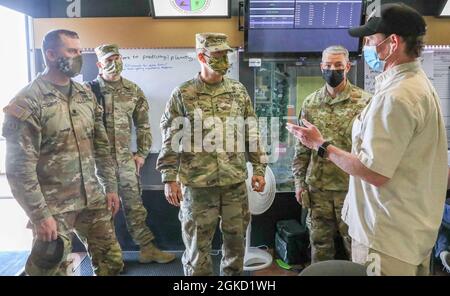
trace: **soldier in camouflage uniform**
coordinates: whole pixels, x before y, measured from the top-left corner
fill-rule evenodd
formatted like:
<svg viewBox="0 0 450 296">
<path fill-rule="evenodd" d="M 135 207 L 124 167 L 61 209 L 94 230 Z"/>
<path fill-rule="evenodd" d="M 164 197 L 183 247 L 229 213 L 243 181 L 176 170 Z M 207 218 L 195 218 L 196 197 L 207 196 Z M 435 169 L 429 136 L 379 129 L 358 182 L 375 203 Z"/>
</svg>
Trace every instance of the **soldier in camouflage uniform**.
<svg viewBox="0 0 450 296">
<path fill-rule="evenodd" d="M 244 242 L 250 215 L 248 208 L 248 200 L 245 181 L 247 177 L 245 153 L 246 149 L 238 150 L 236 139 L 243 137 L 248 147 L 255 143 L 251 139 L 255 140 L 258 136 L 257 127 L 249 124 L 247 133 L 243 136 L 241 128 L 220 129 L 227 119 L 240 117 L 244 119 L 256 119 L 250 99 L 244 86 L 239 82 L 224 76 L 229 66 L 227 53 L 232 50 L 227 43 L 227 36 L 223 34 L 211 33 L 196 34 L 198 59 L 201 65 L 201 72 L 194 78 L 177 87 L 173 92 L 161 120 L 163 145 L 157 161 L 157 168 L 162 174 L 162 180 L 165 184 L 165 195 L 169 203 L 175 206 L 180 206 L 179 216 L 182 226 L 182 235 L 186 249 L 182 258 L 185 275 L 213 275 L 210 253 L 215 230 L 219 217 L 223 241 L 221 268 L 221 275 L 240 275 L 243 270 Z M 257 146 L 247 150 L 255 172 L 252 181 L 254 191 L 263 191 L 265 184 L 264 180 L 266 156 Z M 223 143 L 221 139 L 226 139 L 226 145 Z M 177 146 L 181 143 L 181 151 Z"/>
<path fill-rule="evenodd" d="M 153 242 L 154 236 L 146 224 L 147 212 L 142 202 L 139 181 L 140 171 L 150 150 L 152 140 L 148 114 L 149 106 L 143 91 L 134 83 L 122 77 L 123 62 L 117 45 L 108 44 L 99 46 L 95 50 L 98 60 L 99 74 L 96 80 L 88 83 L 96 95 L 99 103 L 103 105 L 105 126 L 111 147 L 111 151 L 117 170 L 118 189 L 121 199 L 128 229 L 133 239 L 140 247 L 139 262 L 144 263 L 156 262 L 161 263 L 167 263 L 175 259 L 175 255 L 160 251 Z M 137 152 L 133 154 L 130 147 L 132 130 L 132 124 L 136 127 Z"/>
<path fill-rule="evenodd" d="M 115 172 L 110 153 L 107 135 L 102 122 L 102 110 L 91 91 L 80 84 L 70 79 L 80 73 L 82 61 L 80 40 L 75 32 L 64 30 L 57 30 L 47 33 L 44 39 L 42 48 L 47 67 L 44 73 L 39 75 L 14 98 L 4 110 L 6 115 L 2 133 L 7 142 L 6 170 L 9 183 L 14 196 L 29 217 L 34 236 L 34 241 L 54 242 L 58 237 L 64 241 L 64 254 L 61 261 L 44 268 L 28 258 L 25 271 L 30 275 L 65 275 L 70 272 L 70 262 L 67 258 L 71 250 L 71 239 L 73 231 L 83 238 L 91 257 L 94 270 L 97 275 L 117 275 L 123 267 L 121 250 L 115 235 L 112 220 L 121 205 L 118 197 Z"/>
<path fill-rule="evenodd" d="M 333 259 L 335 254 L 334 241 L 337 231 L 342 238 L 347 253 L 350 257 L 350 247 L 351 239 L 348 234 L 348 227 L 341 219 L 341 211 L 348 189 L 349 176 L 327 159 L 319 157 L 317 152 L 304 147 L 298 139 L 293 164 L 293 173 L 295 177 L 296 193 L 297 200 L 301 203 L 304 208 L 309 208 L 309 218 L 310 238 L 312 250 L 311 258 L 313 263 Z M 324 139 L 346 150 L 351 152 L 351 131 L 354 118 L 360 113 L 370 99 L 370 95 L 349 82 L 346 76 L 351 67 L 348 57 L 348 51 L 340 46 L 333 46 L 328 48 L 323 52 L 321 68 L 326 85 L 308 96 L 303 103 L 299 121 L 303 118 L 317 126 L 323 133 Z"/>
</svg>

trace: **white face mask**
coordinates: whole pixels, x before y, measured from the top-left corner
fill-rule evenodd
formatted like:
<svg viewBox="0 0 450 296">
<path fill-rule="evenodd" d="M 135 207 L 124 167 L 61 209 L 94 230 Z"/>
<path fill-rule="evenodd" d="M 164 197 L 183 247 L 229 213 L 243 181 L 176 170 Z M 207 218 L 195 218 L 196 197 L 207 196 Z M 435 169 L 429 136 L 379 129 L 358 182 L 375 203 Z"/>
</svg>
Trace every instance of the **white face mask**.
<svg viewBox="0 0 450 296">
<path fill-rule="evenodd" d="M 120 75 L 123 69 L 123 62 L 120 60 L 115 60 L 111 61 L 105 61 L 104 64 L 103 69 L 103 73 L 110 75 Z"/>
</svg>

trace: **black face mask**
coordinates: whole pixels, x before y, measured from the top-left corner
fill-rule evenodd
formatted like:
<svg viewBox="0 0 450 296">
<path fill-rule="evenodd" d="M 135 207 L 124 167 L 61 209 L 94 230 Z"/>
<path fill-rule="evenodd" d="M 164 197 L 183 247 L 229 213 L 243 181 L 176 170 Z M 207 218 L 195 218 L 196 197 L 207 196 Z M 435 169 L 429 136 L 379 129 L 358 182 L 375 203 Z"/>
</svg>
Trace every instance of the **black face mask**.
<svg viewBox="0 0 450 296">
<path fill-rule="evenodd" d="M 334 70 L 324 69 L 323 71 L 322 69 L 322 74 L 323 78 L 330 86 L 334 88 L 341 84 L 345 77 L 345 70 Z"/>
</svg>

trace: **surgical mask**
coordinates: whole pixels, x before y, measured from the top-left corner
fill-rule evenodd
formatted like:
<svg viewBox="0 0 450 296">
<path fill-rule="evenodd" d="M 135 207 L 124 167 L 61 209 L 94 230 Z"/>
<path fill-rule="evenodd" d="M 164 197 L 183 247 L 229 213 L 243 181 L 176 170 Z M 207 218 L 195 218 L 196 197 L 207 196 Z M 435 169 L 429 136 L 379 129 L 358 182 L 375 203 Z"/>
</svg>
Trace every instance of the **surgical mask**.
<svg viewBox="0 0 450 296">
<path fill-rule="evenodd" d="M 123 62 L 120 60 L 116 60 L 112 61 L 106 62 L 103 68 L 103 73 L 110 75 L 120 75 L 123 69 Z"/>
<path fill-rule="evenodd" d="M 377 51 L 377 47 L 386 41 L 390 37 L 388 37 L 377 45 L 371 45 L 373 46 L 365 45 L 363 48 L 363 53 L 365 61 L 372 70 L 376 72 L 380 72 L 380 73 L 384 71 L 387 59 L 392 55 L 392 53 L 387 56 L 384 60 L 381 60 Z"/>
<path fill-rule="evenodd" d="M 227 72 L 230 66 L 229 64 L 228 55 L 225 55 L 221 57 L 215 57 L 207 56 L 208 58 L 207 65 L 214 71 L 220 74 L 221 75 L 225 75 Z"/>
<path fill-rule="evenodd" d="M 322 72 L 323 79 L 327 82 L 327 84 L 334 88 L 341 84 L 344 81 L 345 77 L 345 70 L 339 70 L 323 69 Z"/>
<path fill-rule="evenodd" d="M 56 62 L 57 64 L 58 69 L 64 74 L 69 77 L 74 77 L 80 74 L 83 62 L 82 56 L 80 55 L 72 58 L 64 57 L 59 57 Z"/>
<path fill-rule="evenodd" d="M 364 46 L 363 51 L 365 61 L 372 70 L 376 72 L 383 72 L 385 67 L 386 62 L 380 59 L 376 49 L 376 46 Z"/>
</svg>

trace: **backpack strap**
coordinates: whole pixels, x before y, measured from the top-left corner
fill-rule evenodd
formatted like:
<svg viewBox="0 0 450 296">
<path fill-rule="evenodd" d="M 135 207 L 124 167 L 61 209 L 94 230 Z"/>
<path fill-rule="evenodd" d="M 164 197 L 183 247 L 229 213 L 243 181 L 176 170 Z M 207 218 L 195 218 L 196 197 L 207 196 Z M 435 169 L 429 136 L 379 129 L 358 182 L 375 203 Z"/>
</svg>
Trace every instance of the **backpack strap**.
<svg viewBox="0 0 450 296">
<path fill-rule="evenodd" d="M 96 97 L 97 102 L 103 109 L 103 121 L 105 129 L 107 129 L 106 120 L 106 105 L 105 98 L 101 91 L 100 84 L 98 80 L 95 80 L 88 82 L 89 86 L 90 86 L 92 91 Z"/>
</svg>

